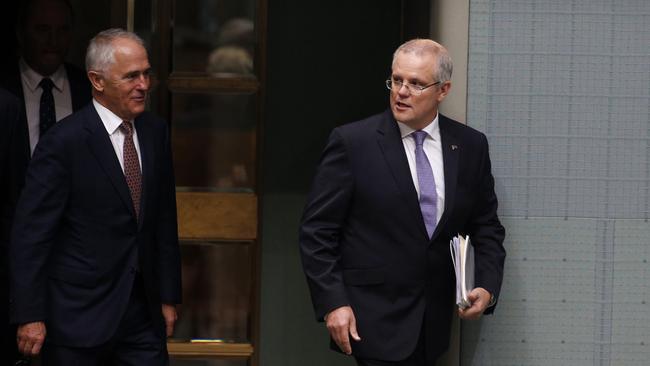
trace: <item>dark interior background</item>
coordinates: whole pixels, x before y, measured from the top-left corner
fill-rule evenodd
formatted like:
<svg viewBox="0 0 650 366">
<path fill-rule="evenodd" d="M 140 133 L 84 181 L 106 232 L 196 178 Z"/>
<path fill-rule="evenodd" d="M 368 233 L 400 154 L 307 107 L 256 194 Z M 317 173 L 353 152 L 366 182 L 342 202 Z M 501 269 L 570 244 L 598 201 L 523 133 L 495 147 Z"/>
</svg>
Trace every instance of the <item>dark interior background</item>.
<svg viewBox="0 0 650 366">
<path fill-rule="evenodd" d="M 310 2 L 298 0 L 270 1 L 268 15 L 268 50 L 266 98 L 263 122 L 261 199 L 262 203 L 261 365 L 314 366 L 354 365 L 351 358 L 329 351 L 329 339 L 324 325 L 315 321 L 307 288 L 300 264 L 297 239 L 298 226 L 305 199 L 321 153 L 330 132 L 336 126 L 354 121 L 382 111 L 388 107 L 388 91 L 383 84 L 390 72 L 393 51 L 406 39 L 429 36 L 430 1 L 417 0 L 390 1 Z"/>
</svg>

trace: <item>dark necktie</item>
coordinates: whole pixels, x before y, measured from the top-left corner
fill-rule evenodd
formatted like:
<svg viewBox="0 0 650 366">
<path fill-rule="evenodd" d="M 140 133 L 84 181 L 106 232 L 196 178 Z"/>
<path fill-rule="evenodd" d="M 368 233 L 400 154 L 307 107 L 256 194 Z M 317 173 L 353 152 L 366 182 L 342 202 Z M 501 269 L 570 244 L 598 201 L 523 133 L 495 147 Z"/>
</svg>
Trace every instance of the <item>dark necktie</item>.
<svg viewBox="0 0 650 366">
<path fill-rule="evenodd" d="M 47 131 L 51 127 L 55 124 L 56 120 L 55 106 L 52 91 L 54 85 L 51 79 L 47 78 L 43 78 L 39 84 L 39 86 L 43 89 L 40 101 L 39 120 L 39 136 L 43 136 Z"/>
<path fill-rule="evenodd" d="M 121 130 L 124 134 L 123 152 L 124 172 L 133 203 L 136 215 L 136 219 L 138 218 L 140 209 L 141 187 L 141 173 L 138 155 L 135 146 L 133 138 L 133 126 L 131 122 L 124 120 L 120 127 Z"/>
<path fill-rule="evenodd" d="M 419 200 L 422 214 L 429 238 L 431 238 L 437 224 L 437 198 L 435 182 L 431 166 L 425 153 L 423 148 L 423 144 L 427 134 L 425 131 L 419 130 L 412 133 L 413 138 L 415 142 L 415 152 L 417 176 L 418 180 L 418 185 L 420 193 Z"/>
</svg>

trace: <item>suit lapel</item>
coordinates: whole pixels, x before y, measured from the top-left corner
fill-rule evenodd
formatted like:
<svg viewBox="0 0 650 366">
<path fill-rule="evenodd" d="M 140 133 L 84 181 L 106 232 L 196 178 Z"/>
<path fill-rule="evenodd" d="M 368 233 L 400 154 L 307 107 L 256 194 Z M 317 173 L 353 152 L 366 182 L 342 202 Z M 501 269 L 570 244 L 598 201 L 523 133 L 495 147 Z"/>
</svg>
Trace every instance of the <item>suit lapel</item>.
<svg viewBox="0 0 650 366">
<path fill-rule="evenodd" d="M 396 122 L 393 117 L 391 111 L 387 110 L 384 114 L 381 123 L 377 130 L 377 140 L 385 160 L 400 191 L 408 208 L 408 211 L 414 213 L 414 218 L 423 236 L 428 237 L 426 230 L 413 180 L 404 148 L 400 132 Z"/>
<path fill-rule="evenodd" d="M 84 122 L 87 133 L 88 133 L 86 141 L 90 150 L 102 168 L 106 173 L 121 199 L 128 209 L 131 214 L 135 216 L 134 208 L 125 176 L 119 162 L 109 136 L 102 122 L 93 105 L 89 104 L 83 111 L 85 115 Z"/>
<path fill-rule="evenodd" d="M 153 182 L 152 175 L 153 160 L 154 156 L 152 138 L 152 133 L 148 130 L 148 126 L 142 115 L 135 119 L 134 125 L 137 132 L 138 141 L 140 149 L 141 161 L 142 183 L 142 188 L 139 218 L 139 226 L 141 226 L 147 213 L 145 209 L 146 205 L 145 203 L 151 191 L 150 186 Z"/>
<path fill-rule="evenodd" d="M 439 114 L 439 124 L 441 139 L 441 143 L 443 159 L 445 188 L 445 205 L 443 214 L 436 228 L 432 237 L 432 241 L 438 236 L 441 230 L 445 225 L 449 217 L 452 207 L 454 207 L 454 200 L 456 193 L 458 170 L 459 155 L 462 147 L 455 136 L 451 134 L 449 123 L 456 123 Z"/>
</svg>

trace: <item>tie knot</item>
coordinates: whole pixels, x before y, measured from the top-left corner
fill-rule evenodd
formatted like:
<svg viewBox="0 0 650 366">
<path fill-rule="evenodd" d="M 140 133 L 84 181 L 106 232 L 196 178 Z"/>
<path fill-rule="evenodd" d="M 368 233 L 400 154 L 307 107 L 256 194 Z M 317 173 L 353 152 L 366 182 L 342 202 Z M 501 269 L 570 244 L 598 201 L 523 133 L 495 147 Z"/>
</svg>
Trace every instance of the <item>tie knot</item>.
<svg viewBox="0 0 650 366">
<path fill-rule="evenodd" d="M 132 136 L 133 132 L 133 126 L 131 122 L 129 121 L 123 121 L 121 125 L 120 124 L 120 128 L 124 134 L 128 137 Z"/>
<path fill-rule="evenodd" d="M 428 133 L 422 130 L 417 130 L 412 133 L 413 138 L 416 144 L 416 145 L 420 146 L 423 145 L 425 139 Z"/>
<path fill-rule="evenodd" d="M 45 91 L 51 91 L 54 86 L 54 84 L 51 79 L 47 78 L 44 78 L 40 81 L 39 86 Z"/>
</svg>

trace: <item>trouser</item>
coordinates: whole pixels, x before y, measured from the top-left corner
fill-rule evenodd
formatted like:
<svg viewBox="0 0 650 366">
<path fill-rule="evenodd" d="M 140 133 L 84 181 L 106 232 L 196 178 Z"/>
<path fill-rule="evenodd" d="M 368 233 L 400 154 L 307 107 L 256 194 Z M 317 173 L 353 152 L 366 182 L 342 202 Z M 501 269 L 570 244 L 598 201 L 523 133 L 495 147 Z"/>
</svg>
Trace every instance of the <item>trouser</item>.
<svg viewBox="0 0 650 366">
<path fill-rule="evenodd" d="M 67 366 L 71 365 L 98 366 L 165 366 L 169 364 L 169 359 L 166 346 L 166 338 L 157 331 L 154 326 L 148 309 L 141 277 L 136 276 L 128 307 L 121 321 L 115 336 L 105 344 L 96 347 L 82 348 L 69 347 L 46 343 L 43 350 L 43 366 Z"/>
</svg>

